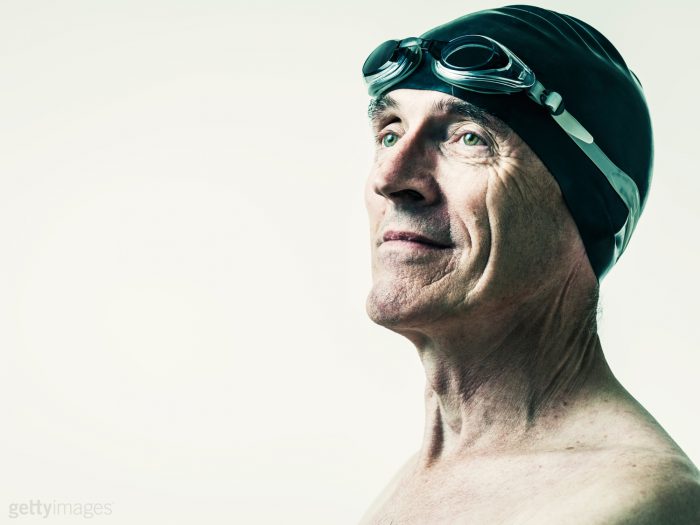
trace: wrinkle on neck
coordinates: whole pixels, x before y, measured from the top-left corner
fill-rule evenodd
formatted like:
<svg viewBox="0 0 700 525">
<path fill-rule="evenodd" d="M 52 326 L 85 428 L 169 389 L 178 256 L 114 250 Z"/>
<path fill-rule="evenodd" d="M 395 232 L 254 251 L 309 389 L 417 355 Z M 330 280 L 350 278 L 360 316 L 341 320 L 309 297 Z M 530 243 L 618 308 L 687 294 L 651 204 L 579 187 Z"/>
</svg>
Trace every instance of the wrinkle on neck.
<svg viewBox="0 0 700 525">
<path fill-rule="evenodd" d="M 556 428 L 594 396 L 599 385 L 615 381 L 605 361 L 596 331 L 595 306 L 596 301 L 576 277 L 574 270 L 561 286 L 552 288 L 545 294 L 515 308 L 501 310 L 497 318 L 473 320 L 434 330 L 421 330 L 423 337 L 413 337 L 426 373 L 425 403 L 426 407 L 425 435 L 419 462 L 424 468 L 470 454 L 486 454 L 498 451 L 524 451 L 556 441 Z"/>
</svg>

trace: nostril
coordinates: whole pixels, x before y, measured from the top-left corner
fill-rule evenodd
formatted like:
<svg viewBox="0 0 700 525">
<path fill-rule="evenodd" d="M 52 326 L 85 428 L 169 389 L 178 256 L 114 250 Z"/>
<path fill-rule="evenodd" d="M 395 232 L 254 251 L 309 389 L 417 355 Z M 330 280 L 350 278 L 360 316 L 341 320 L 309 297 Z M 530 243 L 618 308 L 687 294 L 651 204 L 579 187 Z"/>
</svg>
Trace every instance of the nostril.
<svg viewBox="0 0 700 525">
<path fill-rule="evenodd" d="M 411 189 L 406 189 L 392 192 L 391 196 L 396 198 L 403 199 L 415 202 L 419 201 L 424 200 L 424 196 L 419 192 L 415 190 Z"/>
</svg>

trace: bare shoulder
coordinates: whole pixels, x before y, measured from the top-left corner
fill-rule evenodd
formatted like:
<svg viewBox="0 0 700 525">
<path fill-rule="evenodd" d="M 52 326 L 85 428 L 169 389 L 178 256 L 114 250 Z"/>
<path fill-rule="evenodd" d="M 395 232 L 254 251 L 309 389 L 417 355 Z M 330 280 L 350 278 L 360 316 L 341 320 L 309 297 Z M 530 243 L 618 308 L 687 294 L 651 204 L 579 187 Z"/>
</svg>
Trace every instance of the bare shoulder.
<svg viewBox="0 0 700 525">
<path fill-rule="evenodd" d="M 419 453 L 416 452 L 402 465 L 383 490 L 375 499 L 366 511 L 360 521 L 360 525 L 364 525 L 369 524 L 378 511 L 382 508 L 390 497 L 398 488 L 401 482 L 414 466 Z"/>
<path fill-rule="evenodd" d="M 602 451 L 593 458 L 587 468 L 582 470 L 583 478 L 577 479 L 583 483 L 570 493 L 563 508 L 569 523 L 592 523 L 610 525 L 700 525 L 700 474 L 694 464 L 682 453 L 643 448 L 630 447 L 616 450 Z"/>
<path fill-rule="evenodd" d="M 517 497 L 510 506 L 523 509 L 504 522 L 521 524 L 622 525 L 700 525 L 700 477 L 697 469 L 685 455 L 652 448 L 624 446 L 561 452 L 539 458 L 537 463 L 543 465 L 540 476 L 524 484 L 524 479 L 517 479 L 511 490 Z"/>
<path fill-rule="evenodd" d="M 700 471 L 654 418 L 640 405 L 632 405 L 629 409 L 616 413 L 614 419 L 606 419 L 603 434 L 609 438 L 599 442 L 599 450 L 591 455 L 596 458 L 581 470 L 591 482 L 593 492 L 587 500 L 601 510 L 600 524 L 624 525 L 700 525 Z"/>
<path fill-rule="evenodd" d="M 640 451 L 636 454 L 631 454 L 630 459 L 636 458 L 640 462 L 633 467 L 622 470 L 618 476 L 611 476 L 610 481 L 617 487 L 612 494 L 613 501 L 618 500 L 618 504 L 615 519 L 610 521 L 616 525 L 700 525 L 700 473 L 694 464 L 683 453 L 657 453 Z M 620 487 L 621 482 L 625 487 Z"/>
<path fill-rule="evenodd" d="M 597 523 L 609 525 L 700 525 L 700 471 L 671 437 L 648 411 L 625 390 L 623 395 L 618 395 L 594 406 L 590 412 L 583 412 L 582 417 L 569 427 L 568 441 L 582 446 L 566 447 L 571 453 L 554 463 L 562 477 L 569 480 L 568 486 L 575 486 L 565 497 L 564 509 L 572 509 L 566 523 L 576 523 L 585 515 L 597 518 L 583 523 Z"/>
</svg>

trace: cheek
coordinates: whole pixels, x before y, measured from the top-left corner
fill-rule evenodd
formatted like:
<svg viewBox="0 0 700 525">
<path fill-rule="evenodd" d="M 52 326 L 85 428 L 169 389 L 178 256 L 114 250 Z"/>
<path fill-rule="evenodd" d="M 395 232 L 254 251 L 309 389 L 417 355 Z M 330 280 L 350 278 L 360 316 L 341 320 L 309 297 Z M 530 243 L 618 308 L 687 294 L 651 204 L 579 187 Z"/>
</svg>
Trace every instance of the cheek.
<svg viewBox="0 0 700 525">
<path fill-rule="evenodd" d="M 488 183 L 488 174 L 486 169 L 479 172 L 471 172 L 458 184 L 454 184 L 450 187 L 444 187 L 451 218 L 451 235 L 455 243 L 465 247 L 463 258 L 471 257 L 470 252 L 478 249 L 482 250 L 488 243 L 490 238 L 489 231 L 489 219 L 487 211 L 486 202 Z"/>
<path fill-rule="evenodd" d="M 554 181 L 543 178 L 552 176 L 537 169 L 537 166 L 522 166 L 507 163 L 494 169 L 490 175 L 486 203 L 492 232 L 494 249 L 494 263 L 503 272 L 529 278 L 546 270 L 555 248 L 554 244 L 559 237 L 558 226 L 552 207 L 552 201 L 555 193 L 551 185 Z"/>
</svg>

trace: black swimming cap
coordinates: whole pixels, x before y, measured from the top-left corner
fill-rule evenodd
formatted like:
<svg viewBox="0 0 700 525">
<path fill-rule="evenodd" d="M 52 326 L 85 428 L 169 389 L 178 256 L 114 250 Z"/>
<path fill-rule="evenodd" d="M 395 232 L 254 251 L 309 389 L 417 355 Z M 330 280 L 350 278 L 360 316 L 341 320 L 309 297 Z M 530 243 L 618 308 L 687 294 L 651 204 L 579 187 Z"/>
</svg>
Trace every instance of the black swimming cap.
<svg viewBox="0 0 700 525">
<path fill-rule="evenodd" d="M 611 43 L 593 27 L 571 16 L 528 5 L 513 5 L 469 14 L 425 32 L 421 38 L 447 41 L 468 34 L 485 35 L 505 45 L 533 70 L 538 80 L 548 89 L 561 94 L 566 108 L 592 135 L 603 152 L 636 183 L 640 198 L 640 213 L 646 201 L 652 172 L 653 142 L 650 117 L 640 83 Z M 551 117 L 547 109 L 534 102 L 524 93 L 488 95 L 460 89 L 444 82 L 432 74 L 430 60 L 424 58 L 418 68 L 409 76 L 386 91 L 404 88 L 441 91 L 477 105 L 507 123 L 529 146 L 557 180 L 566 203 L 577 226 L 596 276 L 601 279 L 616 262 L 615 235 L 626 222 L 627 208 L 603 174 Z"/>
</svg>

